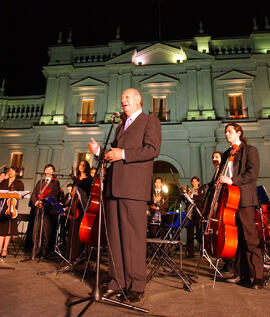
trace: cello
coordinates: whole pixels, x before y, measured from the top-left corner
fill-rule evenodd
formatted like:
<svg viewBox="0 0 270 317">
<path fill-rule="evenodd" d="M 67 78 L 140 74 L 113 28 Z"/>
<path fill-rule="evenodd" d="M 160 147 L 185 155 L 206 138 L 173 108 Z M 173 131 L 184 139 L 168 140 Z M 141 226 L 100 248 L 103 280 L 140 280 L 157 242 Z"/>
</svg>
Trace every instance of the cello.
<svg viewBox="0 0 270 317">
<path fill-rule="evenodd" d="M 99 220 L 100 198 L 101 188 L 100 190 L 101 183 L 99 175 L 95 175 L 92 183 L 90 195 L 89 199 L 89 203 L 84 214 L 80 227 L 79 234 L 80 241 L 89 245 L 93 246 L 97 246 L 98 242 L 98 233 L 99 225 L 98 227 Z M 102 246 L 105 246 L 107 242 L 104 233 L 104 222 L 101 218 L 101 239 L 100 241 Z"/>
<path fill-rule="evenodd" d="M 204 204 L 204 214 L 208 216 L 205 232 L 204 233 L 206 250 L 215 257 L 231 258 L 235 255 L 238 243 L 238 237 L 237 228 L 235 224 L 235 215 L 239 205 L 240 197 L 240 191 L 239 186 L 224 184 L 217 180 L 214 186 L 214 190 L 207 198 Z M 229 162 L 233 162 L 235 156 L 238 152 L 240 148 L 236 145 L 233 145 L 233 150 L 229 156 L 219 176 L 226 175 L 229 167 Z"/>
<path fill-rule="evenodd" d="M 106 149 L 116 118 L 121 115 L 117 112 L 111 116 L 112 122 L 109 132 L 106 139 L 104 147 L 101 152 L 99 156 L 99 162 L 96 171 L 96 173 L 91 184 L 91 189 L 90 194 L 85 213 L 80 226 L 79 235 L 80 241 L 87 244 L 94 246 L 99 246 L 99 241 L 102 246 L 107 245 L 107 238 L 106 240 L 104 218 L 99 216 L 104 216 L 103 210 L 104 212 L 104 207 L 103 186 L 105 170 L 105 155 Z M 121 127 L 123 123 L 125 118 L 121 116 L 119 124 L 116 130 L 116 134 Z"/>
</svg>

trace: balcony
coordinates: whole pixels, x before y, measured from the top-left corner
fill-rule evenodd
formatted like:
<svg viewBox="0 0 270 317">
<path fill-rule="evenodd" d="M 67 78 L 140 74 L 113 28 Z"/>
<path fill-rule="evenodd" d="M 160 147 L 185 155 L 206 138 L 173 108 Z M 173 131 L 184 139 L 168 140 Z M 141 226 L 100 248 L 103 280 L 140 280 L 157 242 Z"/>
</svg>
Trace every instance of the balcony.
<svg viewBox="0 0 270 317">
<path fill-rule="evenodd" d="M 163 111 L 162 113 L 156 112 L 149 112 L 149 115 L 151 115 L 155 116 L 159 118 L 161 122 L 165 122 L 170 120 L 170 111 Z"/>
<path fill-rule="evenodd" d="M 89 124 L 97 122 L 96 121 L 96 113 L 92 114 L 79 114 L 78 112 L 77 117 L 77 123 L 85 124 Z"/>
<path fill-rule="evenodd" d="M 229 110 L 231 109 L 226 109 L 226 120 L 244 120 L 249 119 L 248 112 L 248 108 L 243 108 L 243 110 L 242 114 L 240 114 L 235 111 Z"/>
<path fill-rule="evenodd" d="M 6 109 L 6 115 L 5 115 L 7 120 L 39 120 L 40 116 L 42 115 L 43 109 L 43 105 L 39 104 L 35 104 L 37 105 L 8 105 Z"/>
</svg>

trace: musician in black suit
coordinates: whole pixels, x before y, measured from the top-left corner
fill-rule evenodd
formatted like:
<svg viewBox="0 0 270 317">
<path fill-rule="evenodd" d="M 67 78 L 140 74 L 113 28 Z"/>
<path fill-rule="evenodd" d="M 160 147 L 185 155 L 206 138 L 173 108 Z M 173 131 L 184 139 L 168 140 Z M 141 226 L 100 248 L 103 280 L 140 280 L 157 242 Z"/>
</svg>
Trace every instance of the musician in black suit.
<svg viewBox="0 0 270 317">
<path fill-rule="evenodd" d="M 243 131 L 241 125 L 234 123 L 230 123 L 225 128 L 225 136 L 231 147 L 222 155 L 221 170 L 231 153 L 231 148 L 235 148 L 237 151 L 233 161 L 229 165 L 227 175 L 219 176 L 219 182 L 238 186 L 240 190 L 240 201 L 238 210 L 236 214 L 236 221 L 238 232 L 238 246 L 236 254 L 235 267 L 235 272 L 240 278 L 238 284 L 244 286 L 250 286 L 254 289 L 263 288 L 264 283 L 263 276 L 263 272 L 264 268 L 262 252 L 255 222 L 255 218 L 256 208 L 259 204 L 257 194 L 257 189 L 256 182 L 259 174 L 260 164 L 259 155 L 257 149 L 253 146 L 247 144 L 243 138 Z M 251 277 L 253 277 L 253 281 L 251 285 Z"/>
<path fill-rule="evenodd" d="M 194 228 L 196 231 L 196 239 L 200 244 L 201 240 L 201 228 L 200 223 L 201 217 L 200 215 L 195 208 L 193 208 L 193 212 L 191 218 L 191 220 L 187 227 L 187 257 L 195 258 L 194 257 Z M 199 177 L 195 176 L 191 179 L 192 188 L 191 186 L 188 191 L 188 195 L 189 195 L 196 205 L 200 212 L 202 211 L 202 205 L 206 190 L 205 189 L 206 185 L 204 185 L 200 186 L 200 181 Z"/>
<path fill-rule="evenodd" d="M 31 206 L 35 207 L 35 216 L 33 232 L 33 242 L 32 259 L 39 258 L 44 258 L 48 255 L 49 251 L 49 246 L 52 234 L 52 229 L 54 224 L 55 218 L 55 211 L 50 205 L 45 203 L 43 199 L 48 198 L 54 198 L 57 202 L 60 198 L 61 192 L 59 181 L 55 178 L 55 167 L 51 164 L 47 164 L 44 169 L 45 178 L 40 180 L 36 185 L 32 193 L 30 200 L 30 208 Z"/>
</svg>

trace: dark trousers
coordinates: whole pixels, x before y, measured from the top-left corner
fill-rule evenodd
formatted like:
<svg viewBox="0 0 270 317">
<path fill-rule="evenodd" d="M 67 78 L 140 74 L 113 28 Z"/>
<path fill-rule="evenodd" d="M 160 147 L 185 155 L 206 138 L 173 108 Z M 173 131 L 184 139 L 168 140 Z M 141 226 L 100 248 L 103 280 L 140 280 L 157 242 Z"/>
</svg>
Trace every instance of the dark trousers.
<svg viewBox="0 0 270 317">
<path fill-rule="evenodd" d="M 193 214 L 192 218 L 188 224 L 187 227 L 187 253 L 188 255 L 193 257 L 194 255 L 194 237 L 200 244 L 201 242 L 201 236 L 202 234 L 201 229 L 200 218 L 197 214 Z M 194 229 L 196 229 L 196 235 L 194 235 L 195 231 Z"/>
<path fill-rule="evenodd" d="M 120 288 L 125 288 L 132 291 L 143 292 L 146 284 L 146 230 L 147 226 L 146 213 L 146 202 L 126 199 L 109 199 L 107 202 L 107 207 L 106 211 L 107 215 L 108 241 L 108 247 L 110 274 L 112 279 L 108 287 L 109 289 L 116 290 Z"/>
<path fill-rule="evenodd" d="M 49 215 L 45 213 L 43 208 L 36 208 L 35 213 L 35 217 L 33 231 L 33 246 L 32 255 L 36 257 L 37 256 L 41 256 L 45 257 L 48 255 L 49 249 L 49 243 L 50 241 L 52 228 L 51 223 L 50 215 Z"/>
<path fill-rule="evenodd" d="M 79 236 L 80 226 L 82 219 L 83 218 L 78 218 L 80 219 L 69 220 L 68 226 L 69 226 L 67 241 L 66 254 L 67 259 L 69 259 L 69 261 L 73 261 L 80 257 L 82 255 L 84 244 L 80 241 Z"/>
<path fill-rule="evenodd" d="M 251 277 L 258 279 L 263 279 L 263 273 L 264 267 L 263 260 L 262 251 L 260 247 L 260 241 L 257 230 L 255 222 L 255 207 L 244 207 L 239 209 L 236 215 L 236 222 L 238 229 L 238 247 L 237 249 L 235 266 L 236 274 L 240 275 L 241 279 L 248 279 Z"/>
</svg>

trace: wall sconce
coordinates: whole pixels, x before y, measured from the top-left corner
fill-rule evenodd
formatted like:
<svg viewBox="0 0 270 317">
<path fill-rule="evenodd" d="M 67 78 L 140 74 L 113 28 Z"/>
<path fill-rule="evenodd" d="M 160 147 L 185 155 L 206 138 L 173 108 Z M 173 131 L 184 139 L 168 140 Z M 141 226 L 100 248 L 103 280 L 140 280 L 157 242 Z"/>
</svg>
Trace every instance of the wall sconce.
<svg viewBox="0 0 270 317">
<path fill-rule="evenodd" d="M 142 64 L 141 60 L 140 62 L 139 60 L 138 65 L 141 66 Z"/>
<path fill-rule="evenodd" d="M 22 180 L 24 173 L 24 169 L 25 168 L 21 167 L 18 172 L 18 178 L 21 178 Z"/>
</svg>

